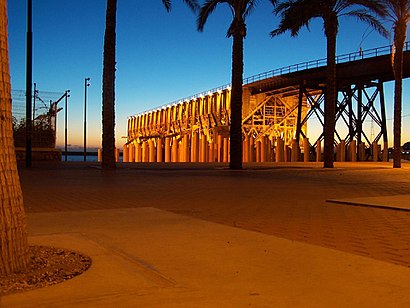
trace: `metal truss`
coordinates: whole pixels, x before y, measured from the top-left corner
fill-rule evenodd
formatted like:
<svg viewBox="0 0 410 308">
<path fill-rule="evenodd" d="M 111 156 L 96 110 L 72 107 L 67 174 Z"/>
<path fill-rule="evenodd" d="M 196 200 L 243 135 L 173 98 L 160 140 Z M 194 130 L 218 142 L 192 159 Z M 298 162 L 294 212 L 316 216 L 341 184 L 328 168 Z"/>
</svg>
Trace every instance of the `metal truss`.
<svg viewBox="0 0 410 308">
<path fill-rule="evenodd" d="M 357 159 L 362 160 L 367 160 L 379 153 L 373 153 L 373 145 L 376 144 L 383 138 L 383 143 L 387 145 L 387 130 L 383 83 L 382 81 L 369 81 L 352 84 L 340 89 L 337 102 L 335 120 L 336 120 L 335 139 L 335 147 L 342 142 L 347 146 L 354 140 L 356 141 L 357 151 Z M 299 100 L 305 98 L 307 102 L 308 111 L 305 117 L 298 121 L 298 129 L 296 138 L 299 142 L 300 137 L 306 138 L 307 137 L 299 127 L 306 125 L 308 120 L 315 115 L 324 129 L 324 113 L 325 87 L 319 87 L 313 88 L 300 87 Z M 371 121 L 371 128 L 370 132 L 363 129 L 364 123 Z M 324 138 L 323 130 L 313 146 L 315 146 Z M 343 136 L 341 127 L 346 129 L 347 133 Z M 363 146 L 366 154 L 361 156 L 359 152 L 363 152 Z"/>
</svg>

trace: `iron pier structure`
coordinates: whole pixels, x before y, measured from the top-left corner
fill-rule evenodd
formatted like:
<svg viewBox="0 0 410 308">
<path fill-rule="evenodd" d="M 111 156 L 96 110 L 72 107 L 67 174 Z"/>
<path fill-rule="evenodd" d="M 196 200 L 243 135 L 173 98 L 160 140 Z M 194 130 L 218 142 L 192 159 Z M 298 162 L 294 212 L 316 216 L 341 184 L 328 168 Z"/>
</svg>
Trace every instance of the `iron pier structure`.
<svg viewBox="0 0 410 308">
<path fill-rule="evenodd" d="M 326 87 L 326 58 L 290 66 L 253 76 L 244 80 L 243 91 L 243 118 L 242 122 L 243 142 L 243 162 L 321 161 L 324 119 L 324 98 Z M 229 146 L 230 100 L 231 90 L 229 84 L 128 118 L 127 139 L 123 152 L 123 162 L 229 162 Z M 338 99 L 336 109 L 335 153 L 337 161 L 388 161 L 388 140 L 384 88 L 383 83 L 394 80 L 392 65 L 391 46 L 387 46 L 344 55 L 337 57 L 337 75 Z M 312 141 L 308 137 L 308 121 L 314 119 L 321 127 L 322 133 Z M 404 55 L 404 79 L 410 76 L 410 46 L 406 43 Z M 367 122 L 371 122 L 371 130 L 365 128 Z"/>
</svg>

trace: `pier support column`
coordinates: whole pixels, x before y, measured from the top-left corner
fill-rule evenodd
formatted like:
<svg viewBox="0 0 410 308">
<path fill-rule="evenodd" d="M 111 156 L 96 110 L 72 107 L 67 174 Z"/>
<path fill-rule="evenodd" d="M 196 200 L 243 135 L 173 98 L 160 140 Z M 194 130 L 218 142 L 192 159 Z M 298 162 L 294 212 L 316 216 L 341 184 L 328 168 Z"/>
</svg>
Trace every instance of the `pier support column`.
<svg viewBox="0 0 410 308">
<path fill-rule="evenodd" d="M 266 144 L 266 140 L 269 141 L 269 139 L 265 137 L 267 136 L 262 136 L 261 141 L 261 159 L 260 157 L 261 163 L 263 163 L 267 161 L 266 155 L 267 157 L 267 150 L 266 152 L 267 147 Z"/>
<path fill-rule="evenodd" d="M 255 141 L 255 149 L 256 155 L 255 153 L 256 159 L 254 160 L 258 163 L 261 162 L 261 142 L 259 141 Z"/>
<path fill-rule="evenodd" d="M 198 162 L 199 160 L 199 139 L 198 141 L 199 133 L 197 132 L 193 132 L 191 142 L 191 162 Z"/>
<path fill-rule="evenodd" d="M 135 162 L 135 148 L 133 144 L 132 143 L 128 145 L 128 162 Z M 124 158 L 124 153 L 123 155 L 123 160 Z"/>
<path fill-rule="evenodd" d="M 336 147 L 336 160 L 334 161 L 339 162 L 341 161 L 341 156 L 340 158 L 341 152 L 341 145 L 339 142 Z"/>
<path fill-rule="evenodd" d="M 343 140 L 337 145 L 336 152 L 336 161 L 342 162 L 346 161 L 346 148 L 345 141 Z"/>
<path fill-rule="evenodd" d="M 340 160 L 341 162 L 345 162 L 346 160 L 346 144 L 345 140 L 342 140 L 340 144 Z"/>
<path fill-rule="evenodd" d="M 123 149 L 123 162 L 129 162 L 129 149 L 127 144 L 124 144 Z"/>
<path fill-rule="evenodd" d="M 275 160 L 277 162 L 284 162 L 284 144 L 283 139 L 279 138 L 277 138 L 276 142 L 275 153 L 276 151 Z"/>
<path fill-rule="evenodd" d="M 266 152 L 267 150 L 266 156 L 266 160 L 267 162 L 271 162 L 273 161 L 272 152 L 272 141 L 268 138 L 270 137 L 266 137 Z"/>
<path fill-rule="evenodd" d="M 165 162 L 167 163 L 171 162 L 171 139 L 170 137 L 166 137 L 165 140 Z"/>
<path fill-rule="evenodd" d="M 172 146 L 171 150 L 172 148 L 171 161 L 174 162 L 178 162 L 178 143 L 177 138 L 174 137 L 172 141 Z"/>
<path fill-rule="evenodd" d="M 188 157 L 188 150 L 189 152 L 188 145 L 188 137 L 187 135 L 183 135 L 182 137 L 182 141 L 180 145 L 179 157 L 178 161 L 181 162 L 189 162 Z"/>
<path fill-rule="evenodd" d="M 376 162 L 378 161 L 379 151 L 379 147 L 377 143 L 378 142 L 373 142 L 372 147 L 373 161 Z"/>
<path fill-rule="evenodd" d="M 383 151 L 383 160 L 384 162 L 388 162 L 389 160 L 388 146 L 388 142 L 384 142 Z"/>
<path fill-rule="evenodd" d="M 191 135 L 189 134 L 184 136 L 184 140 L 185 144 L 184 149 L 185 162 L 190 162 L 191 155 L 190 154 L 190 141 Z"/>
<path fill-rule="evenodd" d="M 355 162 L 357 161 L 356 148 L 356 140 L 352 140 L 349 145 L 349 154 L 350 158 L 349 156 L 351 162 Z"/>
<path fill-rule="evenodd" d="M 289 146 L 285 144 L 284 147 L 284 159 L 285 157 L 284 161 L 287 162 L 291 162 L 292 160 L 291 161 L 292 155 L 292 150 Z"/>
<path fill-rule="evenodd" d="M 255 140 L 253 136 L 250 136 L 249 139 L 249 162 L 254 162 L 256 161 L 255 156 Z"/>
<path fill-rule="evenodd" d="M 119 162 L 120 154 L 120 150 L 116 148 L 115 149 L 115 162 Z"/>
<path fill-rule="evenodd" d="M 213 141 L 209 143 L 208 152 L 208 162 L 210 162 L 214 163 L 215 161 L 215 144 L 214 139 Z"/>
<path fill-rule="evenodd" d="M 298 162 L 299 158 L 299 145 L 297 140 L 295 139 L 292 140 L 291 157 L 291 162 Z"/>
<path fill-rule="evenodd" d="M 316 144 L 316 162 L 321 162 L 321 155 L 322 151 L 321 150 L 321 142 L 319 139 Z"/>
<path fill-rule="evenodd" d="M 310 147 L 309 140 L 308 138 L 304 138 L 303 140 L 304 154 L 304 162 L 309 162 L 310 158 Z"/>
<path fill-rule="evenodd" d="M 364 161 L 365 159 L 365 143 L 363 142 L 362 141 L 359 145 L 358 149 L 359 149 L 358 157 L 358 161 Z"/>
<path fill-rule="evenodd" d="M 207 144 L 206 136 L 205 135 L 201 135 L 200 141 L 200 145 L 199 150 L 200 150 L 199 161 L 202 163 L 206 162 L 206 158 Z"/>
<path fill-rule="evenodd" d="M 143 141 L 145 142 L 142 142 L 142 162 L 148 162 L 149 160 L 148 146 L 148 142 L 147 141 Z"/>
<path fill-rule="evenodd" d="M 148 142 L 149 148 L 149 162 L 156 162 L 155 157 L 156 151 L 154 139 L 150 139 Z"/>
<path fill-rule="evenodd" d="M 223 139 L 223 162 L 228 162 L 229 160 L 229 138 L 225 137 Z"/>
<path fill-rule="evenodd" d="M 243 161 L 244 163 L 248 163 L 249 161 L 249 137 L 246 133 L 245 136 L 245 138 L 243 142 Z"/>
<path fill-rule="evenodd" d="M 217 151 L 217 155 L 216 156 L 217 162 L 222 162 L 223 160 L 223 139 L 222 135 L 218 134 L 217 139 L 216 147 Z"/>
<path fill-rule="evenodd" d="M 141 144 L 139 143 L 134 143 L 135 155 L 135 162 L 141 162 L 142 160 L 142 151 Z"/>
<path fill-rule="evenodd" d="M 159 162 L 163 162 L 163 139 L 161 138 L 157 138 L 157 142 L 156 155 L 156 161 Z"/>
</svg>

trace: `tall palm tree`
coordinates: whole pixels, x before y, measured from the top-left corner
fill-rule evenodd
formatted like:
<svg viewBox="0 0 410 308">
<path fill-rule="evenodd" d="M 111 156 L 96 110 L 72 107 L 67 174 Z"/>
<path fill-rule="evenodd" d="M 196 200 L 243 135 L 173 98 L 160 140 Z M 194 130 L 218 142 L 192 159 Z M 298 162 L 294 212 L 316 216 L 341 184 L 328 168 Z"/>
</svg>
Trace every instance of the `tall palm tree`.
<svg viewBox="0 0 410 308">
<path fill-rule="evenodd" d="M 290 30 L 292 36 L 297 36 L 300 29 L 305 25 L 308 29 L 310 21 L 314 18 L 323 18 L 324 30 L 327 41 L 327 85 L 325 95 L 324 143 L 324 168 L 333 168 L 334 162 L 334 143 L 335 121 L 337 95 L 336 72 L 336 41 L 339 25 L 339 17 L 344 16 L 352 16 L 357 18 L 362 21 L 367 23 L 384 36 L 389 35 L 378 19 L 372 13 L 380 16 L 384 16 L 385 12 L 380 0 L 290 0 L 282 2 L 271 1 L 275 7 L 274 11 L 276 15 L 281 15 L 281 20 L 277 29 L 271 32 L 272 37 L 283 33 Z"/>
<path fill-rule="evenodd" d="M 115 160 L 115 81 L 116 35 L 116 22 L 117 0 L 107 0 L 106 17 L 106 25 L 104 39 L 103 72 L 103 99 L 102 124 L 103 128 L 102 139 L 102 166 L 103 170 L 113 169 L 116 167 Z M 183 0 L 193 12 L 199 7 L 196 0 Z M 163 4 L 168 12 L 171 8 L 171 0 L 162 0 Z"/>
<path fill-rule="evenodd" d="M 387 19 L 393 23 L 394 41 L 394 46 L 395 48 L 394 53 L 393 68 L 395 81 L 394 100 L 394 121 L 393 125 L 394 139 L 393 164 L 393 168 L 401 168 L 401 134 L 402 118 L 401 120 L 402 112 L 402 88 L 403 66 L 403 51 L 406 38 L 407 28 L 407 24 L 410 20 L 410 0 L 384 0 L 383 3 L 385 6 L 387 13 Z"/>
<path fill-rule="evenodd" d="M 16 272 L 24 271 L 27 267 L 28 263 L 28 246 L 26 228 L 25 215 L 22 194 L 17 168 L 13 138 L 12 121 L 12 108 L 8 47 L 7 10 L 7 4 L 6 0 L 0 0 L 0 45 L 2 48 L 0 55 L 0 95 L 0 186 L 0 276 Z"/>
<path fill-rule="evenodd" d="M 230 163 L 229 167 L 232 169 L 242 169 L 242 95 L 243 73 L 243 40 L 246 36 L 247 29 L 245 21 L 247 16 L 251 13 L 255 6 L 257 0 L 207 0 L 202 6 L 200 10 L 197 22 L 198 30 L 203 31 L 206 22 L 208 18 L 214 11 L 219 4 L 227 3 L 231 11 L 233 19 L 227 32 L 227 37 L 233 37 L 232 55 L 231 110 L 230 137 Z"/>
</svg>

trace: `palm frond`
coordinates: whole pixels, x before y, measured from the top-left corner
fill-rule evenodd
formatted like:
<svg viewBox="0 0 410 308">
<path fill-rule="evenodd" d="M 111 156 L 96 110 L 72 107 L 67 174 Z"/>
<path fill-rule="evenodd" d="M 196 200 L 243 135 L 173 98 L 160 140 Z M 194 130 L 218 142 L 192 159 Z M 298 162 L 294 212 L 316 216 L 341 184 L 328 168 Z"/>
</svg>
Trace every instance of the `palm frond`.
<svg viewBox="0 0 410 308">
<path fill-rule="evenodd" d="M 288 31 L 290 30 L 291 36 L 297 36 L 301 28 L 306 26 L 309 31 L 309 24 L 311 19 L 322 16 L 322 12 L 320 10 L 320 1 L 310 0 L 289 0 L 275 5 L 274 12 L 276 15 L 280 15 L 281 20 L 277 29 L 274 30 L 269 34 L 273 37 Z"/>
<path fill-rule="evenodd" d="M 183 0 L 184 3 L 194 12 L 196 12 L 199 8 L 200 7 L 197 1 L 198 0 Z M 162 2 L 164 5 L 167 11 L 170 12 L 171 10 L 171 0 L 162 0 Z"/>
<path fill-rule="evenodd" d="M 386 1 L 387 0 L 344 0 L 345 4 L 346 2 L 346 7 L 344 8 L 348 8 L 350 7 L 354 8 L 354 6 L 359 6 L 364 8 L 375 14 L 380 17 L 385 17 L 387 13 L 387 10 L 385 5 Z"/>
<path fill-rule="evenodd" d="M 278 4 L 278 0 L 269 0 L 274 7 L 276 7 Z"/>
<path fill-rule="evenodd" d="M 168 12 L 171 10 L 171 1 L 169 0 L 162 0 L 163 3 L 165 7 Z"/>
<path fill-rule="evenodd" d="M 408 0 L 396 1 L 398 0 L 384 0 L 383 2 L 385 6 L 386 7 L 388 20 L 389 20 L 394 23 L 395 23 L 402 19 L 406 21 L 407 23 L 410 19 L 410 1 Z"/>
<path fill-rule="evenodd" d="M 274 7 L 274 11 L 273 11 L 275 15 L 281 15 L 283 18 L 285 13 L 288 8 L 292 6 L 293 2 L 294 1 L 285 1 L 277 3 L 277 0 L 274 4 L 273 1 L 275 0 L 273 0 L 271 1 Z"/>
<path fill-rule="evenodd" d="M 213 13 L 216 8 L 218 4 L 224 3 L 228 3 L 228 0 L 209 0 L 204 3 L 200 9 L 199 14 L 197 20 L 197 27 L 198 31 L 202 32 L 206 22 L 209 16 Z"/>
<path fill-rule="evenodd" d="M 187 5 L 193 12 L 196 12 L 200 7 L 197 1 L 198 0 L 183 0 Z"/>
<path fill-rule="evenodd" d="M 357 10 L 348 12 L 342 15 L 357 17 L 356 18 L 359 20 L 369 25 L 379 33 L 383 36 L 387 38 L 390 36 L 390 33 L 376 17 L 370 14 L 365 10 L 361 10 Z"/>
<path fill-rule="evenodd" d="M 247 2 L 245 12 L 243 14 L 243 18 L 245 18 L 250 15 L 251 12 L 253 11 L 257 4 L 257 0 L 252 0 L 248 1 L 245 2 Z"/>
</svg>

